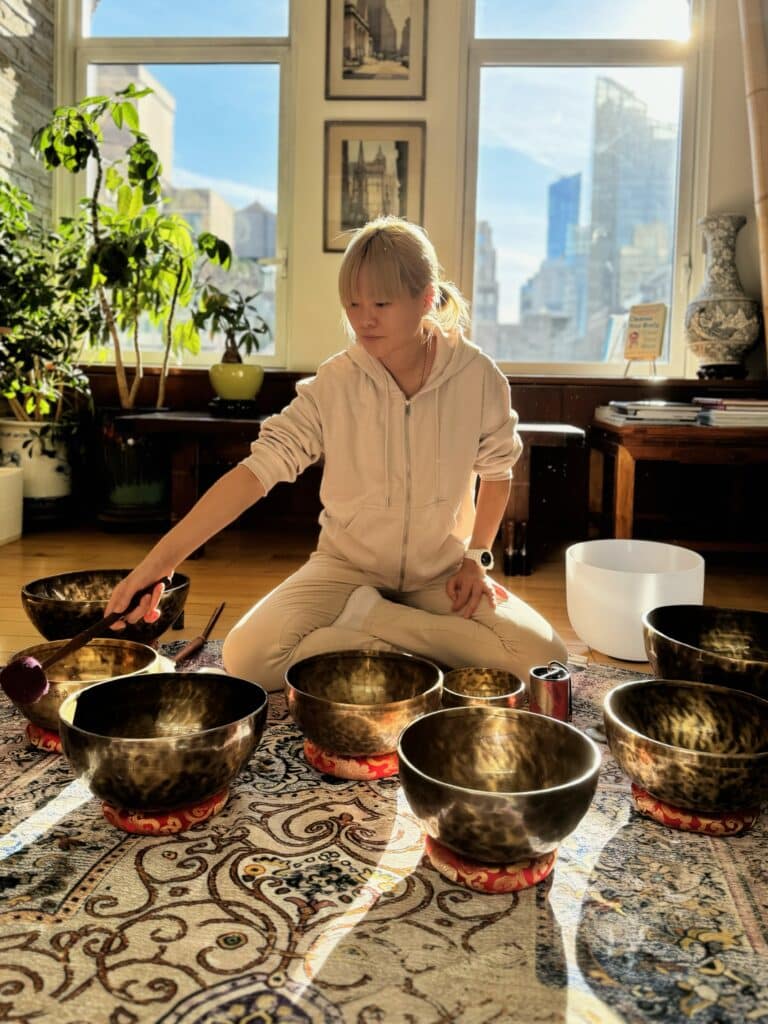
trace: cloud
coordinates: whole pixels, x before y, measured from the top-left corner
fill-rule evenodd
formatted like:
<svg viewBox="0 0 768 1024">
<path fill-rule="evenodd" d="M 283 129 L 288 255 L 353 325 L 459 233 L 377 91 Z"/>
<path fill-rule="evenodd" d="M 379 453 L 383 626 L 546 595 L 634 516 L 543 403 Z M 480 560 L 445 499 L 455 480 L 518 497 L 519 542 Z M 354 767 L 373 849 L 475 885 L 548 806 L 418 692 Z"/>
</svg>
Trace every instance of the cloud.
<svg viewBox="0 0 768 1024">
<path fill-rule="evenodd" d="M 256 200 L 273 213 L 277 210 L 277 191 L 223 178 L 218 178 L 176 167 L 173 172 L 173 186 L 181 188 L 204 188 L 216 192 L 226 200 L 237 210 L 247 206 Z"/>
</svg>

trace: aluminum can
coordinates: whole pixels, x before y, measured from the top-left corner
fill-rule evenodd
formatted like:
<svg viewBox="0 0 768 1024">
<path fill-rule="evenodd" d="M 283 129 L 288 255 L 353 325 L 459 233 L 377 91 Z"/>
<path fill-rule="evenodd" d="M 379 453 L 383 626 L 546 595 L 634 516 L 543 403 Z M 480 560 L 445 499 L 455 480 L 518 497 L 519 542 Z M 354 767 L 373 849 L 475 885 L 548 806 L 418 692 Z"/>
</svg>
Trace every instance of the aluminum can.
<svg viewBox="0 0 768 1024">
<path fill-rule="evenodd" d="M 572 716 L 572 695 L 571 676 L 566 666 L 557 661 L 551 661 L 548 665 L 531 667 L 529 678 L 529 709 L 533 712 L 549 716 L 570 723 Z"/>
</svg>

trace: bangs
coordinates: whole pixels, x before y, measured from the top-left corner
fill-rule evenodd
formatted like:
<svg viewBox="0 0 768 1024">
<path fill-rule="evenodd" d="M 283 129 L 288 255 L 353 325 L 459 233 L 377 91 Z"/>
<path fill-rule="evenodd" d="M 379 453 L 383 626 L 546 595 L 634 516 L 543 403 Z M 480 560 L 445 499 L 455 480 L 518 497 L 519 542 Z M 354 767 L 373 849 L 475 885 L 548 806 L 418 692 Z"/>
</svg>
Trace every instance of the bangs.
<svg viewBox="0 0 768 1024">
<path fill-rule="evenodd" d="M 367 237 L 354 238 L 345 254 L 339 274 L 339 294 L 342 305 L 347 306 L 359 296 L 359 279 L 362 268 L 366 269 L 370 285 L 375 291 L 377 300 L 391 301 L 407 294 L 414 297 L 420 290 L 420 286 L 408 271 L 408 264 L 401 249 L 400 239 L 392 238 L 386 231 L 376 231 Z"/>
</svg>

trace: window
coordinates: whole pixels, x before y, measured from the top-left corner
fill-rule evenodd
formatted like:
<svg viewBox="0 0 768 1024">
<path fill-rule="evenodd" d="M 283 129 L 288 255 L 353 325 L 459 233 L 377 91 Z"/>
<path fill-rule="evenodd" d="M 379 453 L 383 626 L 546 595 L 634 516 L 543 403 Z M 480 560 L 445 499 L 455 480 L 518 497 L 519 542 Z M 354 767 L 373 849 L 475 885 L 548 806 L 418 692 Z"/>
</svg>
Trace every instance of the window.
<svg viewBox="0 0 768 1024">
<path fill-rule="evenodd" d="M 272 0 L 254 5 L 250 0 L 224 0 L 214 8 L 204 2 L 159 4 L 145 0 L 128 5 L 113 0 L 100 0 L 98 4 L 83 3 L 82 28 L 60 44 L 76 57 L 61 61 L 72 73 L 62 87 L 67 101 L 87 95 L 112 93 L 132 82 L 153 92 L 137 101 L 141 125 L 160 157 L 168 212 L 181 214 L 195 233 L 210 231 L 223 237 L 232 247 L 235 259 L 224 283 L 247 294 L 259 293 L 258 308 L 272 331 L 254 358 L 269 365 L 283 363 L 285 237 L 280 215 L 280 194 L 288 186 L 280 169 L 281 93 L 285 87 L 288 52 L 288 0 Z M 222 339 L 203 338 L 199 355 L 183 354 L 183 365 L 209 365 L 220 360 Z M 147 325 L 141 337 L 147 363 L 160 358 L 162 347 Z M 117 157 L 124 142 L 114 128 L 104 141 Z M 61 192 L 59 208 L 62 213 L 78 199 L 77 194 Z M 153 37 L 144 39 L 150 25 Z"/>
<path fill-rule="evenodd" d="M 469 118 L 467 200 L 475 239 L 464 239 L 473 256 L 475 340 L 509 370 L 611 375 L 624 372 L 623 327 L 630 305 L 662 301 L 669 307 L 668 334 L 659 373 L 682 370 L 682 327 L 686 277 L 690 187 L 680 170 L 689 161 L 693 66 L 688 43 L 688 0 L 653 0 L 641 5 L 625 0 L 556 0 L 535 4 L 522 0 L 476 0 L 475 37 L 471 44 Z"/>
</svg>

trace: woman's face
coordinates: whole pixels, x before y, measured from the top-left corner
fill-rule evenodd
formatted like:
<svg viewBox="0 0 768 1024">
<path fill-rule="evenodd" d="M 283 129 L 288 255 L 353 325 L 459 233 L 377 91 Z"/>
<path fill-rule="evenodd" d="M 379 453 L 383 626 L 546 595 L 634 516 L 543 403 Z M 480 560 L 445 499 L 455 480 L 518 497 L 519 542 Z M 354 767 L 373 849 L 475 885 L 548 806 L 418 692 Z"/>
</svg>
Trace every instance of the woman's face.
<svg viewBox="0 0 768 1024">
<path fill-rule="evenodd" d="M 357 289 L 345 311 L 359 343 L 374 357 L 384 359 L 405 347 L 421 342 L 421 322 L 430 305 L 431 289 L 427 288 L 414 297 L 407 293 L 397 298 L 388 300 L 377 291 L 370 279 L 367 268 L 362 267 L 358 276 Z"/>
</svg>

